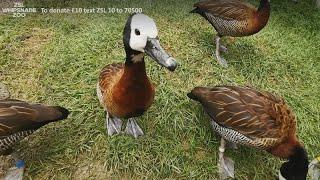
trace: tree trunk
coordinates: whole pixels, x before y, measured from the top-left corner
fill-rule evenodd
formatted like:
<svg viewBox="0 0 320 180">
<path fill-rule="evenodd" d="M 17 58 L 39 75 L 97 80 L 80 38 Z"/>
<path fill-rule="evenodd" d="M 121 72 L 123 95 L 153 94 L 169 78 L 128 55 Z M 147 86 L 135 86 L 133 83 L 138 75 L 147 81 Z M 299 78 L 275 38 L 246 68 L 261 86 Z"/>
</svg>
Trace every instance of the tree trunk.
<svg viewBox="0 0 320 180">
<path fill-rule="evenodd" d="M 316 5 L 319 9 L 320 7 L 320 0 L 316 0 Z"/>
</svg>

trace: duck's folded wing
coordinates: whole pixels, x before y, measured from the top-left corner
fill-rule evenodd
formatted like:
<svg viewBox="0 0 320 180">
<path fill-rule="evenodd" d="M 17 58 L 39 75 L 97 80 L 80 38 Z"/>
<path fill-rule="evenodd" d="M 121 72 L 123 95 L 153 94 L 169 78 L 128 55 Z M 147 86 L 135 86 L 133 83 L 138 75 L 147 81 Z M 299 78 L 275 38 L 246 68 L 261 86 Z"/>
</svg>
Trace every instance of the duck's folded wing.
<svg viewBox="0 0 320 180">
<path fill-rule="evenodd" d="M 8 104 L 0 103 L 0 137 L 7 136 L 28 128 L 28 126 L 33 125 L 36 118 L 37 114 L 38 113 L 34 110 L 26 107 L 24 107 L 25 105 L 22 101 L 20 104 L 17 100 L 13 106 L 12 106 Z"/>
<path fill-rule="evenodd" d="M 117 75 L 118 75 L 121 70 L 123 70 L 124 66 L 122 63 L 115 63 L 108 65 L 104 67 L 100 73 L 99 80 L 99 86 L 102 93 L 107 89 L 108 89 L 109 85 L 113 83 L 113 81 Z"/>
<path fill-rule="evenodd" d="M 278 124 L 283 122 L 277 120 L 280 118 L 273 103 L 272 103 L 261 93 L 250 88 L 228 87 L 216 87 L 211 89 L 207 92 L 201 95 L 201 99 L 200 101 L 204 107 L 206 111 L 218 124 L 222 126 L 236 131 L 250 138 L 278 138 L 282 137 L 281 132 L 282 124 Z M 269 94 L 271 98 L 275 97 Z"/>
<path fill-rule="evenodd" d="M 198 8 L 212 15 L 228 20 L 237 20 L 239 21 L 247 19 L 251 17 L 253 17 L 254 13 L 258 10 L 255 7 L 248 3 L 243 1 L 237 0 L 209 0 L 205 1 L 201 1 L 194 4 L 194 7 Z"/>
<path fill-rule="evenodd" d="M 59 120 L 67 118 L 69 113 L 66 109 L 56 106 L 47 106 L 39 104 L 31 104 L 21 101 L 8 99 L 10 100 L 4 100 L 0 101 L 0 137 L 7 136 L 16 133 L 20 131 L 31 130 L 35 130 L 48 123 Z"/>
</svg>

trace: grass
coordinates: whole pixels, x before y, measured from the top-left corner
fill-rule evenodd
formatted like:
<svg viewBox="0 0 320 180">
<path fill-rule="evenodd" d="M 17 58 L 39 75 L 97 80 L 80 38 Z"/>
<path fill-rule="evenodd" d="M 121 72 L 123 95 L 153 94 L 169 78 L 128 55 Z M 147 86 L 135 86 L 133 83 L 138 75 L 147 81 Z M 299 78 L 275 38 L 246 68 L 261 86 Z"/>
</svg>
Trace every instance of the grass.
<svg viewBox="0 0 320 180">
<path fill-rule="evenodd" d="M 297 5 L 288 0 L 284 1 L 278 0 L 272 1 L 272 15 L 266 28 L 254 36 L 234 39 L 224 38 L 230 53 L 222 55 L 229 61 L 229 68 L 225 69 L 218 65 L 213 55 L 214 49 L 212 38 L 215 33 L 205 20 L 196 15 L 188 14 L 194 2 L 189 0 L 143 1 L 86 2 L 80 1 L 48 1 L 30 0 L 25 3 L 32 7 L 142 7 L 144 12 L 156 20 L 161 42 L 165 49 L 178 59 L 180 65 L 174 74 L 160 67 L 148 57 L 146 61 L 148 74 L 157 87 L 154 105 L 138 120 L 147 135 L 137 140 L 124 135 L 107 137 L 104 126 L 104 114 L 95 94 L 95 90 L 98 74 L 102 67 L 112 62 L 123 62 L 124 56 L 122 41 L 122 30 L 128 14 L 75 14 L 71 15 L 55 14 L 29 14 L 24 18 L 14 18 L 10 15 L 0 15 L 0 81 L 8 85 L 14 98 L 35 102 L 60 105 L 69 108 L 72 112 L 68 120 L 47 126 L 16 146 L 27 163 L 26 179 L 103 179 L 108 178 L 183 179 L 196 178 L 200 179 L 217 178 L 217 149 L 220 141 L 212 132 L 208 123 L 208 118 L 199 105 L 186 97 L 186 93 L 196 86 L 211 86 L 223 84 L 250 85 L 282 95 L 294 110 L 298 120 L 298 135 L 308 151 L 310 160 L 320 154 L 320 122 L 320 82 L 320 33 L 320 11 L 314 8 L 312 0 L 300 1 Z M 269 179 L 277 174 L 281 161 L 266 153 L 242 146 L 238 151 L 227 151 L 227 155 L 235 159 L 236 179 Z M 252 1 L 255 5 L 259 3 Z"/>
</svg>

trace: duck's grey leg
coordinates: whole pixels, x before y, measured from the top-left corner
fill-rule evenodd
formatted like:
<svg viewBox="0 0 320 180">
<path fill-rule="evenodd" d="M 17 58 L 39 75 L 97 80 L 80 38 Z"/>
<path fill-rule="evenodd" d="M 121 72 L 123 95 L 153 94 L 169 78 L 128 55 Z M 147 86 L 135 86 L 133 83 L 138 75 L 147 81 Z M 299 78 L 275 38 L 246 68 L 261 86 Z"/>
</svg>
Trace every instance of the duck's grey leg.
<svg viewBox="0 0 320 180">
<path fill-rule="evenodd" d="M 144 134 L 142 130 L 139 126 L 134 118 L 129 118 L 127 124 L 125 131 L 126 133 L 131 135 L 135 137 L 136 139 L 139 136 L 143 136 Z"/>
<path fill-rule="evenodd" d="M 226 145 L 226 149 L 231 149 L 235 150 L 239 148 L 238 147 L 237 144 L 226 140 L 224 140 Z M 222 138 L 221 135 L 220 136 L 217 132 L 216 134 L 215 132 L 216 138 Z M 213 128 L 215 128 L 214 126 Z"/>
<path fill-rule="evenodd" d="M 108 135 L 112 136 L 114 134 L 119 134 L 121 131 L 122 123 L 121 119 L 120 119 L 116 117 L 111 116 L 107 111 L 106 114 L 106 127 Z"/>
<path fill-rule="evenodd" d="M 226 145 L 226 141 L 222 138 L 221 137 L 221 141 L 219 149 L 219 161 L 218 165 L 220 177 L 220 179 L 234 178 L 234 162 L 229 158 L 224 156 L 225 149 Z"/>
<path fill-rule="evenodd" d="M 225 47 L 220 45 L 220 38 L 218 34 L 215 38 L 216 50 L 216 55 L 215 53 L 218 63 L 219 63 L 224 67 L 228 67 L 227 61 L 223 58 L 220 56 L 220 50 L 224 48 L 226 49 Z"/>
<path fill-rule="evenodd" d="M 228 48 L 220 43 L 219 44 L 219 51 L 222 52 L 227 53 L 228 52 Z M 213 43 L 216 44 L 216 39 L 218 38 L 222 38 L 218 35 L 213 38 Z"/>
<path fill-rule="evenodd" d="M 228 51 L 227 47 L 224 46 L 220 44 L 219 49 L 221 51 L 225 53 L 229 52 Z"/>
<path fill-rule="evenodd" d="M 218 35 L 217 34 L 214 38 L 214 40 L 213 40 L 216 45 L 216 39 L 219 38 L 219 45 L 218 48 L 219 46 L 219 51 L 222 52 L 227 53 L 228 52 L 228 48 L 220 43 L 220 41 L 221 37 Z"/>
<path fill-rule="evenodd" d="M 24 173 L 25 163 L 23 160 L 19 159 L 18 155 L 16 153 L 12 153 L 11 156 L 15 161 L 15 166 L 9 169 L 4 179 L 7 180 L 22 180 L 23 178 Z"/>
<path fill-rule="evenodd" d="M 234 149 L 234 150 L 238 149 L 238 148 L 237 144 L 229 141 L 226 141 L 226 148 L 229 149 Z"/>
</svg>

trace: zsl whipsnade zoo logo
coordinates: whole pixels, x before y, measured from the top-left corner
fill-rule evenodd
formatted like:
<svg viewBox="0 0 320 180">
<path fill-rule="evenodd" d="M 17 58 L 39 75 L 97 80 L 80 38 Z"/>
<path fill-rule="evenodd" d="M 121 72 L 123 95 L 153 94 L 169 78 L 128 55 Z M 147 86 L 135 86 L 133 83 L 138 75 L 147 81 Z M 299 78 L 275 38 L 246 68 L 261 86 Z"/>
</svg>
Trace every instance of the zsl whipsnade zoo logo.
<svg viewBox="0 0 320 180">
<path fill-rule="evenodd" d="M 132 7 L 128 8 L 108 7 L 100 7 L 80 8 L 51 8 L 43 8 L 25 7 L 23 3 L 21 2 L 15 2 L 14 4 L 13 2 L 13 7 L 5 7 L 0 9 L 2 13 L 8 14 L 12 14 L 14 18 L 15 17 L 25 17 L 27 13 L 32 13 L 53 14 L 99 14 L 118 13 L 118 14 L 125 13 L 129 13 L 127 14 L 136 13 L 141 13 L 143 12 L 142 8 L 138 8 Z"/>
</svg>

